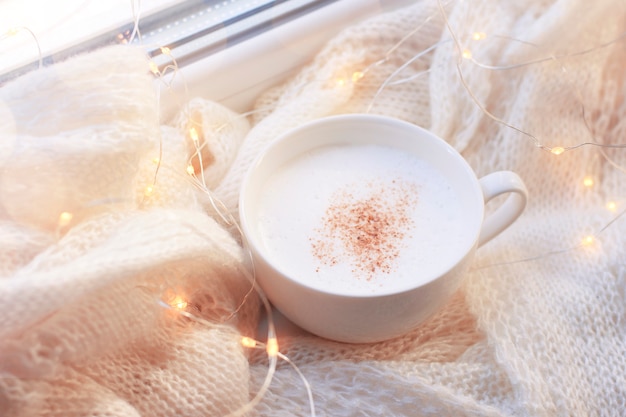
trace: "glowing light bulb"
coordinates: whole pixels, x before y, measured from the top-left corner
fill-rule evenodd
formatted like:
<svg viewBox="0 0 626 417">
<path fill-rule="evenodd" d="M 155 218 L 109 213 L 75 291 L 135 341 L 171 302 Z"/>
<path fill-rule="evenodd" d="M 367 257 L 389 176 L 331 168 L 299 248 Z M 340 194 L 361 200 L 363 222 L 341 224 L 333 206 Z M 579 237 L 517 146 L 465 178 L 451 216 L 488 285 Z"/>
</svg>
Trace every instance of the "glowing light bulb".
<svg viewBox="0 0 626 417">
<path fill-rule="evenodd" d="M 191 127 L 189 131 L 189 135 L 195 144 L 196 143 L 199 141 L 199 136 L 197 131 L 195 127 Z"/>
<path fill-rule="evenodd" d="M 191 164 L 187 166 L 186 170 L 189 175 L 193 175 L 195 174 L 195 170 L 193 166 L 193 164 L 192 166 Z"/>
<path fill-rule="evenodd" d="M 594 183 L 594 181 L 592 177 L 590 176 L 586 176 L 583 180 L 583 185 L 588 188 L 589 188 L 593 187 Z"/>
<path fill-rule="evenodd" d="M 482 32 L 474 32 L 472 36 L 472 39 L 477 41 L 480 40 L 484 40 L 486 37 L 486 33 Z"/>
<path fill-rule="evenodd" d="M 20 32 L 20 28 L 16 27 L 11 27 L 13 28 L 9 28 L 6 33 L 6 36 L 13 36 Z"/>
<path fill-rule="evenodd" d="M 68 225 L 71 221 L 73 218 L 73 214 L 69 212 L 62 212 L 59 217 L 58 222 L 58 223 L 60 227 L 64 227 Z"/>
<path fill-rule="evenodd" d="M 608 203 L 607 201 L 606 207 L 609 211 L 614 212 L 617 210 L 617 203 L 614 201 L 609 201 Z"/>
<path fill-rule="evenodd" d="M 589 236 L 584 237 L 581 243 L 582 243 L 583 246 L 590 246 L 595 242 L 595 238 L 591 235 L 587 235 Z"/>
<path fill-rule="evenodd" d="M 168 304 L 172 307 L 181 310 L 185 309 L 188 305 L 188 303 L 185 299 L 178 295 Z"/>
<path fill-rule="evenodd" d="M 257 343 L 255 340 L 249 337 L 244 337 L 241 339 L 241 343 L 244 347 L 248 348 L 252 348 L 256 347 Z"/>
<path fill-rule="evenodd" d="M 157 64 L 155 62 L 151 61 L 150 60 L 149 65 L 150 70 L 153 74 L 157 75 L 161 72 L 160 71 Z"/>
<path fill-rule="evenodd" d="M 338 87 L 342 87 L 345 86 L 346 82 L 345 79 L 341 78 L 340 78 L 336 80 L 336 84 Z"/>
<path fill-rule="evenodd" d="M 462 57 L 465 59 L 470 59 L 472 58 L 472 54 L 470 50 L 468 49 L 466 49 L 462 51 Z"/>
<path fill-rule="evenodd" d="M 364 74 L 363 72 L 357 71 L 352 74 L 352 81 L 355 82 L 356 82 L 362 78 L 363 78 Z"/>
<path fill-rule="evenodd" d="M 166 47 L 161 47 L 160 49 L 161 53 L 165 55 L 169 55 L 171 52 L 170 48 Z"/>
<path fill-rule="evenodd" d="M 156 165 L 158 165 L 160 162 L 160 158 L 158 157 L 156 157 L 152 159 L 152 162 Z"/>
<path fill-rule="evenodd" d="M 550 152 L 555 155 L 560 155 L 565 152 L 565 148 L 558 146 L 550 149 Z"/>
<path fill-rule="evenodd" d="M 151 185 L 150 185 L 145 188 L 144 193 L 145 196 L 149 196 L 153 193 L 154 189 L 155 188 Z"/>
<path fill-rule="evenodd" d="M 278 355 L 279 349 L 278 343 L 276 338 L 270 338 L 267 343 L 266 350 L 266 351 L 270 357 L 274 357 Z"/>
</svg>

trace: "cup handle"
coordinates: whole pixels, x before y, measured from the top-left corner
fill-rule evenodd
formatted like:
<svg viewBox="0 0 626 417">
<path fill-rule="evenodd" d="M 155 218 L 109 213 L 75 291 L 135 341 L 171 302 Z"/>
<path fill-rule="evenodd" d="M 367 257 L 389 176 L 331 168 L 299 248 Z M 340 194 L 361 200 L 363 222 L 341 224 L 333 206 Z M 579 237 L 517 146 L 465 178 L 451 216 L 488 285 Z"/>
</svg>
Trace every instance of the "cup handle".
<svg viewBox="0 0 626 417">
<path fill-rule="evenodd" d="M 509 171 L 498 171 L 487 175 L 479 179 L 483 194 L 485 204 L 497 196 L 507 193 L 511 193 L 502 204 L 502 205 L 484 219 L 477 246 L 481 246 L 489 241 L 508 227 L 521 215 L 525 208 L 527 203 L 528 192 L 524 183 L 516 173 Z"/>
</svg>

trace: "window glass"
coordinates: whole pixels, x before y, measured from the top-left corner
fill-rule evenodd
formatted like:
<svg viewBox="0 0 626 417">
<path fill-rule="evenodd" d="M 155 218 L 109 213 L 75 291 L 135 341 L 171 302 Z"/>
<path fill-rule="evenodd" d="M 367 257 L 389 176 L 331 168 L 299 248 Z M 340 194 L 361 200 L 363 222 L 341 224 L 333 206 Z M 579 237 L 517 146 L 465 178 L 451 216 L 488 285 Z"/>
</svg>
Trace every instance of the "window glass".
<svg viewBox="0 0 626 417">
<path fill-rule="evenodd" d="M 131 43 L 143 46 L 159 66 L 167 65 L 174 56 L 178 64 L 182 66 L 260 33 L 337 0 L 152 0 L 148 1 L 132 0 L 68 0 L 44 2 L 39 0 L 1 0 L 0 5 L 0 84 L 40 65 L 48 65 L 76 54 L 114 43 Z"/>
</svg>

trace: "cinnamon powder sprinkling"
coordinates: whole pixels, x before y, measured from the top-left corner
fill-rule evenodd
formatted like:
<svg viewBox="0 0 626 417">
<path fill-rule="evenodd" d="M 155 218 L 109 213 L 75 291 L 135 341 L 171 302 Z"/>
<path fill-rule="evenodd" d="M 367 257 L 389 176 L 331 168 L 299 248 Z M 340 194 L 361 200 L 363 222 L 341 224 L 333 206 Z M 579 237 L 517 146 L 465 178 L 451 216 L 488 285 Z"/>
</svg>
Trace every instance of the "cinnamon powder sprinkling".
<svg viewBox="0 0 626 417">
<path fill-rule="evenodd" d="M 341 262 L 348 262 L 357 278 L 365 277 L 369 281 L 378 273 L 389 274 L 394 271 L 395 263 L 404 245 L 405 238 L 414 223 L 410 214 L 412 209 L 417 202 L 417 186 L 398 179 L 390 182 L 371 182 L 367 184 L 367 193 L 357 198 L 350 190 L 357 188 L 350 185 L 337 191 L 323 217 L 321 227 L 315 230 L 317 234 L 311 241 L 313 255 L 322 265 L 333 266 Z"/>
</svg>

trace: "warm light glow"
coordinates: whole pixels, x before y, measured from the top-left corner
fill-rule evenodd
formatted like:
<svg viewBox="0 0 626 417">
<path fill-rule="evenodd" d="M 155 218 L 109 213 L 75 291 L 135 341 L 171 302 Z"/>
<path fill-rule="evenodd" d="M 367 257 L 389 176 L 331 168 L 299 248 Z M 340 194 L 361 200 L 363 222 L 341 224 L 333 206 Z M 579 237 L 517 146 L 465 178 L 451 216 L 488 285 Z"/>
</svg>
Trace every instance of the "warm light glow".
<svg viewBox="0 0 626 417">
<path fill-rule="evenodd" d="M 562 147 L 559 146 L 555 147 L 554 147 L 550 150 L 552 154 L 557 155 L 561 155 L 566 150 Z"/>
<path fill-rule="evenodd" d="M 64 227 L 68 225 L 71 221 L 73 218 L 73 214 L 68 212 L 62 212 L 59 217 L 59 218 L 58 222 L 60 227 Z"/>
<path fill-rule="evenodd" d="M 590 235 L 588 235 L 582 240 L 582 244 L 585 246 L 589 246 L 593 244 L 595 241 L 594 237 Z"/>
<path fill-rule="evenodd" d="M 192 140 L 196 143 L 199 141 L 199 136 L 197 130 L 196 131 L 195 127 L 191 127 L 189 131 L 189 135 Z"/>
<path fill-rule="evenodd" d="M 177 294 L 168 304 L 172 307 L 181 310 L 185 309 L 188 305 L 188 303 L 185 299 L 178 295 Z"/>
<path fill-rule="evenodd" d="M 483 40 L 486 38 L 486 34 L 483 32 L 474 32 L 473 36 L 472 34 L 472 39 L 477 41 L 479 40 Z"/>
<path fill-rule="evenodd" d="M 353 73 L 352 77 L 352 81 L 355 82 L 356 82 L 362 78 L 363 78 L 364 74 L 363 72 L 357 71 Z"/>
<path fill-rule="evenodd" d="M 13 28 L 9 28 L 6 33 L 6 36 L 13 36 L 17 34 L 20 30 L 20 28 L 14 27 Z"/>
<path fill-rule="evenodd" d="M 617 203 L 614 201 L 609 201 L 606 205 L 606 207 L 609 211 L 614 212 L 617 210 Z"/>
<path fill-rule="evenodd" d="M 152 162 L 155 164 L 159 164 L 160 162 L 160 158 L 156 157 L 152 159 Z"/>
<path fill-rule="evenodd" d="M 170 48 L 166 47 L 161 47 L 160 49 L 162 54 L 167 55 L 169 55 L 171 52 Z"/>
<path fill-rule="evenodd" d="M 150 70 L 153 74 L 157 75 L 161 72 L 160 71 L 157 64 L 155 62 L 151 61 L 149 63 Z"/>
<path fill-rule="evenodd" d="M 276 338 L 270 338 L 267 343 L 266 350 L 268 354 L 271 357 L 276 357 L 279 351 L 278 343 Z"/>
<path fill-rule="evenodd" d="M 466 59 L 470 59 L 472 58 L 472 54 L 470 50 L 466 49 L 462 51 L 462 57 Z"/>
<path fill-rule="evenodd" d="M 192 166 L 191 164 L 187 166 L 186 170 L 189 175 L 193 175 L 195 174 L 195 170 L 193 166 L 193 164 Z"/>
<path fill-rule="evenodd" d="M 241 343 L 244 347 L 248 348 L 252 348 L 256 347 L 257 343 L 255 340 L 249 337 L 244 337 L 241 339 Z"/>
<path fill-rule="evenodd" d="M 583 184 L 584 186 L 589 188 L 593 186 L 594 185 L 594 181 L 592 177 L 590 176 L 586 176 L 583 181 Z"/>
<path fill-rule="evenodd" d="M 154 187 L 150 185 L 148 186 L 147 186 L 144 192 L 145 196 L 149 196 L 153 193 L 154 189 Z"/>
<path fill-rule="evenodd" d="M 336 84 L 338 87 L 342 87 L 344 86 L 346 82 L 345 79 L 341 78 L 336 80 Z"/>
</svg>

